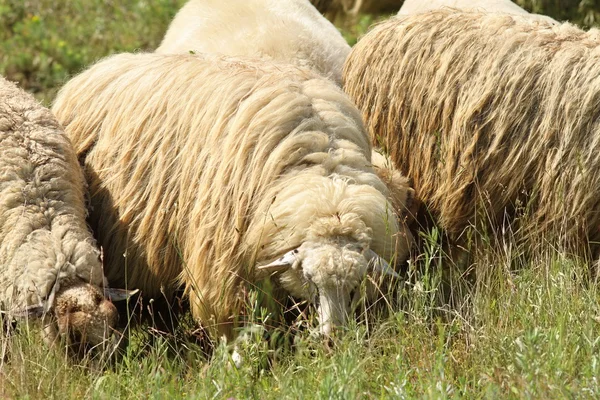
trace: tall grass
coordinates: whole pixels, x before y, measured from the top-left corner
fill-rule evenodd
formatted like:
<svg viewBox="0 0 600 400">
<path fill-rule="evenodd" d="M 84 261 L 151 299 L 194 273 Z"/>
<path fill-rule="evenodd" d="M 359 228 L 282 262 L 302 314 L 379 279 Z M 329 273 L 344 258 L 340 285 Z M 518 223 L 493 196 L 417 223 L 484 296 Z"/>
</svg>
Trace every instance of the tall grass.
<svg viewBox="0 0 600 400">
<path fill-rule="evenodd" d="M 237 348 L 245 361 L 239 369 L 233 364 L 230 348 L 220 342 L 209 358 L 192 335 L 194 324 L 186 314 L 180 325 L 168 333 L 160 333 L 149 324 L 139 326 L 128 332 L 129 344 L 117 360 L 72 360 L 63 347 L 50 349 L 42 343 L 38 326 L 22 324 L 10 336 L 3 332 L 0 338 L 3 359 L 0 363 L 0 393 L 7 398 L 62 398 L 80 396 L 92 398 L 307 398 L 597 398 L 600 394 L 600 317 L 597 285 L 590 276 L 587 264 L 551 248 L 527 258 L 490 248 L 481 249 L 473 262 L 477 272 L 459 306 L 449 306 L 441 300 L 443 256 L 439 241 L 429 237 L 430 247 L 405 274 L 395 298 L 387 299 L 394 306 L 368 323 L 355 323 L 338 333 L 333 343 L 324 343 L 310 334 L 311 330 L 276 331 L 267 339 L 259 329 Z M 249 321 L 260 325 L 267 316 L 256 302 L 250 302 Z M 287 342 L 274 339 L 278 333 L 287 338 Z"/>
</svg>

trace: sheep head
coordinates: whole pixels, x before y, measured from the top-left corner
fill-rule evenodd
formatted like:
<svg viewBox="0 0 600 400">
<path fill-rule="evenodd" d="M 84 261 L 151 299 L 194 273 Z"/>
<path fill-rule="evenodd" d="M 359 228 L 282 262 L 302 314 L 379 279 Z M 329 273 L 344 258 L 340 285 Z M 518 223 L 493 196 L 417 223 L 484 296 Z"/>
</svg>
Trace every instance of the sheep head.
<svg viewBox="0 0 600 400">
<path fill-rule="evenodd" d="M 103 291 L 97 286 L 83 282 L 79 282 L 58 291 L 55 296 L 53 309 L 57 324 L 59 336 L 66 338 L 69 345 L 79 345 L 84 344 L 94 346 L 100 345 L 113 335 L 116 330 L 118 320 L 118 312 L 111 300 L 123 300 L 134 292 L 120 291 L 113 289 L 107 289 Z"/>
<path fill-rule="evenodd" d="M 370 249 L 356 243 L 342 239 L 329 242 L 313 241 L 307 241 L 298 247 L 290 251 L 271 263 L 257 267 L 259 275 L 266 274 L 281 273 L 279 279 L 283 287 L 294 296 L 306 299 L 316 306 L 318 311 L 319 329 L 322 334 L 329 336 L 336 325 L 342 325 L 346 323 L 348 316 L 352 313 L 360 284 L 369 274 L 380 275 L 398 276 L 385 260 Z"/>
<path fill-rule="evenodd" d="M 30 306 L 22 310 L 15 310 L 11 314 L 18 317 L 33 317 L 52 318 L 44 327 L 45 341 L 52 346 L 61 337 L 77 354 L 88 348 L 101 345 L 111 338 L 116 330 L 119 317 L 118 312 L 112 301 L 125 300 L 138 291 L 136 290 L 131 291 L 120 289 L 107 288 L 103 290 L 97 286 L 80 280 L 75 280 L 71 282 L 65 282 L 61 285 L 56 284 L 47 299 L 38 305 Z"/>
</svg>

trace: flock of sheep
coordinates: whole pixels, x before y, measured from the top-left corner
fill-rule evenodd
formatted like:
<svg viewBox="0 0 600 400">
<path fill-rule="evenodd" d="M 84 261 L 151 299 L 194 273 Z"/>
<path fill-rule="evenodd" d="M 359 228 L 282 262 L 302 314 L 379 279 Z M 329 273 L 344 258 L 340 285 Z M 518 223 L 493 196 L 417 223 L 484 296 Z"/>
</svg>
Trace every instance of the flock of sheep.
<svg viewBox="0 0 600 400">
<path fill-rule="evenodd" d="M 118 313 L 112 303 L 140 289 L 145 297 L 170 296 L 183 287 L 195 319 L 215 336 L 233 339 L 246 289 L 269 276 L 282 294 L 306 300 L 315 307 L 321 334 L 328 335 L 351 315 L 364 284 L 366 296 L 375 296 L 377 284 L 399 278 L 395 268 L 406 261 L 414 244 L 414 223 L 417 205 L 446 231 L 451 242 L 461 244 L 463 233 L 483 212 L 493 229 L 518 220 L 521 240 L 555 239 L 584 256 L 595 256 L 600 230 L 600 153 L 595 151 L 600 139 L 600 34 L 527 13 L 508 0 L 472 1 L 405 1 L 399 15 L 374 27 L 353 49 L 308 0 L 190 0 L 177 15 L 155 53 L 120 54 L 103 59 L 71 80 L 61 89 L 50 112 L 13 84 L 0 80 L 0 305 L 8 317 L 43 317 L 49 344 L 62 337 L 70 343 L 98 346 L 116 330 Z M 517 219 L 517 203 L 529 205 L 530 219 Z"/>
</svg>

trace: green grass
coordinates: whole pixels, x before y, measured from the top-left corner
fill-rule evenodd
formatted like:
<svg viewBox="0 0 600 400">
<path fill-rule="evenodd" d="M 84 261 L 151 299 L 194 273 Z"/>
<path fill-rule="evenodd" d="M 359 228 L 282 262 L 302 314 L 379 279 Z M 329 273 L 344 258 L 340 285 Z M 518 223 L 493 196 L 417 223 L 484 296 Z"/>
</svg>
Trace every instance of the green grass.
<svg viewBox="0 0 600 400">
<path fill-rule="evenodd" d="M 0 364 L 0 396 L 11 398 L 221 398 L 343 398 L 597 398 L 600 394 L 600 318 L 597 286 L 589 278 L 586 265 L 551 251 L 526 262 L 518 257 L 500 256 L 489 250 L 476 262 L 480 271 L 463 303 L 451 308 L 440 301 L 441 279 L 437 267 L 428 271 L 424 266 L 429 260 L 420 260 L 421 267 L 412 269 L 405 278 L 392 313 L 373 322 L 353 324 L 337 337 L 333 346 L 324 344 L 305 331 L 295 335 L 293 348 L 273 345 L 256 336 L 240 349 L 246 363 L 239 369 L 232 364 L 229 350 L 222 344 L 216 348 L 209 363 L 200 346 L 186 336 L 194 326 L 188 320 L 173 333 L 159 334 L 145 325 L 133 329 L 129 334 L 130 344 L 116 363 L 69 360 L 61 347 L 49 350 L 41 341 L 36 325 L 20 325 L 16 334 L 0 336 L 0 346 L 9 353 Z"/>
<path fill-rule="evenodd" d="M 333 346 L 323 344 L 303 330 L 294 336 L 283 334 L 294 346 L 274 345 L 256 336 L 241 348 L 246 363 L 239 369 L 232 364 L 229 349 L 220 344 L 208 362 L 201 346 L 192 339 L 194 327 L 187 315 L 183 324 L 172 332 L 160 334 L 146 323 L 126 333 L 130 343 L 118 360 L 71 360 L 61 346 L 50 349 L 42 343 L 39 325 L 20 324 L 9 336 L 5 330 L 0 335 L 0 398 L 55 399 L 72 398 L 196 398 L 241 399 L 324 398 L 355 399 L 362 398 L 600 398 L 600 316 L 598 287 L 584 262 L 549 248 L 523 260 L 518 251 L 504 251 L 483 247 L 473 262 L 475 278 L 452 277 L 449 285 L 462 290 L 449 307 L 447 276 L 439 272 L 453 269 L 442 255 L 439 235 L 434 231 L 422 234 L 428 246 L 412 262 L 387 313 L 353 325 L 338 335 Z M 63 81 L 99 58 L 114 52 L 154 49 L 158 44 L 168 23 L 184 0 L 123 1 L 79 0 L 64 1 L 36 0 L 0 0 L 0 74 L 18 82 L 48 105 Z M 342 24 L 345 38 L 352 44 L 375 19 L 365 15 L 355 22 Z M 535 11 L 543 10 L 544 2 L 535 2 Z M 264 312 L 253 308 L 259 322 Z"/>
<path fill-rule="evenodd" d="M 152 50 L 158 46 L 170 21 L 185 0 L 141 0 L 119 1 L 89 0 L 0 0 L 0 74 L 19 83 L 47 104 L 52 100 L 58 89 L 69 76 L 78 72 L 101 57 L 117 52 Z"/>
</svg>

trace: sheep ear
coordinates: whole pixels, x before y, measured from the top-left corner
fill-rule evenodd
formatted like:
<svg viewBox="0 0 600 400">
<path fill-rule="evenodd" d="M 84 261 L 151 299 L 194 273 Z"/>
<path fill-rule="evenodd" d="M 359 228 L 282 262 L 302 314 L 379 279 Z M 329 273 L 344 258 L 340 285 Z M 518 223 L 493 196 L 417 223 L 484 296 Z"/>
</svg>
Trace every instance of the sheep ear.
<svg viewBox="0 0 600 400">
<path fill-rule="evenodd" d="M 259 266 L 256 269 L 257 278 L 262 279 L 275 273 L 280 272 L 287 270 L 292 267 L 297 260 L 297 256 L 298 250 L 294 249 L 286 253 L 282 256 L 276 260 L 270 263 L 265 265 Z"/>
<path fill-rule="evenodd" d="M 121 301 L 129 299 L 131 296 L 139 292 L 139 289 L 131 290 L 111 288 L 105 287 L 104 292 L 104 296 L 109 299 L 113 302 Z"/>
<path fill-rule="evenodd" d="M 370 271 L 383 275 L 392 276 L 396 278 L 401 278 L 390 266 L 387 261 L 370 249 L 365 252 L 365 257 L 368 261 Z"/>
</svg>

